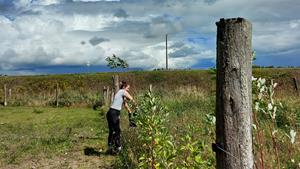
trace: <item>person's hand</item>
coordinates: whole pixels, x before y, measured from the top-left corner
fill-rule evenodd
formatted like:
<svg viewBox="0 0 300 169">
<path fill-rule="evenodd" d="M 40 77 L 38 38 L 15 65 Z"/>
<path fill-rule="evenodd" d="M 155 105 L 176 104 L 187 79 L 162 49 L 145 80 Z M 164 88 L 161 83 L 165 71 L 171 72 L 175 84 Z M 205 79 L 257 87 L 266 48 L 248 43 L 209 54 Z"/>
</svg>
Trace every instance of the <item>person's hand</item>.
<svg viewBox="0 0 300 169">
<path fill-rule="evenodd" d="M 128 112 L 129 121 L 131 119 L 132 115 L 132 113 L 130 112 Z"/>
<path fill-rule="evenodd" d="M 138 108 L 138 106 L 137 102 L 133 100 L 133 105 L 134 103 L 135 108 Z"/>
</svg>

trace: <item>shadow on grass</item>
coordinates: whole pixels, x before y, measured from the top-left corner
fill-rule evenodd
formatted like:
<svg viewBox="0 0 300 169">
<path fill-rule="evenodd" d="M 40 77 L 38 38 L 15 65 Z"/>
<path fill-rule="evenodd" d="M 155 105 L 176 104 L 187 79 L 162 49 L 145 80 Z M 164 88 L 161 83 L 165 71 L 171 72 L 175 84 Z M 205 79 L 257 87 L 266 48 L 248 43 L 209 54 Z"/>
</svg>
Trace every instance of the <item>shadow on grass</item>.
<svg viewBox="0 0 300 169">
<path fill-rule="evenodd" d="M 85 147 L 84 150 L 84 155 L 89 156 L 107 156 L 110 155 L 106 152 L 98 151 L 94 149 L 96 148 L 89 147 Z"/>
</svg>

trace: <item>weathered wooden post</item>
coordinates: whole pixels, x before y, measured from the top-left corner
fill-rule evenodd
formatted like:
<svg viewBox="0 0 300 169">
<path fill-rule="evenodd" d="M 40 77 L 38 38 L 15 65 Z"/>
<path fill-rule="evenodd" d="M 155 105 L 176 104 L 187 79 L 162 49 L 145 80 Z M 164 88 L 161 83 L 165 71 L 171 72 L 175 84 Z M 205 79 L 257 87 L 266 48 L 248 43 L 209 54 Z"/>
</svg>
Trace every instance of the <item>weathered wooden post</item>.
<svg viewBox="0 0 300 169">
<path fill-rule="evenodd" d="M 115 94 L 113 90 L 111 90 L 110 105 L 112 102 L 113 104 L 114 94 Z"/>
<path fill-rule="evenodd" d="M 56 107 L 60 106 L 59 105 L 59 86 L 57 82 L 56 85 L 55 96 L 56 94 L 55 98 L 56 98 L 55 104 L 56 102 Z"/>
<path fill-rule="evenodd" d="M 7 86 L 8 85 L 4 84 L 4 101 L 3 105 L 6 106 L 7 106 Z"/>
<path fill-rule="evenodd" d="M 109 89 L 111 88 L 108 86 L 104 86 L 103 89 L 103 100 L 105 105 L 109 105 L 111 103 L 111 99 L 113 96 L 113 91 Z"/>
<path fill-rule="evenodd" d="M 120 75 L 113 75 L 112 79 L 113 81 L 113 87 L 111 91 L 110 103 L 112 103 L 114 98 L 114 96 L 118 91 L 120 87 L 119 76 Z"/>
<path fill-rule="evenodd" d="M 107 86 L 107 93 L 106 98 L 108 106 L 110 103 L 110 96 L 111 98 L 110 92 L 110 88 L 111 87 Z"/>
<path fill-rule="evenodd" d="M 217 169 L 253 169 L 254 162 L 252 148 L 252 65 L 252 27 L 250 22 L 242 18 L 235 18 L 231 19 L 220 19 L 220 21 L 216 23 L 217 27 L 217 71 L 216 94 L 216 144 L 212 145 L 216 153 L 217 165 Z"/>
<path fill-rule="evenodd" d="M 118 75 L 114 75 L 113 78 L 113 87 L 114 85 L 113 89 L 114 93 L 117 93 L 119 89 L 120 84 L 119 81 L 119 76 Z"/>
<path fill-rule="evenodd" d="M 12 97 L 12 90 L 11 87 L 8 91 L 9 99 L 10 101 Z"/>
<path fill-rule="evenodd" d="M 107 105 L 108 103 L 107 94 L 107 90 L 106 86 L 103 86 L 103 101 L 104 105 Z"/>
<path fill-rule="evenodd" d="M 296 77 L 294 77 L 293 80 L 296 92 L 297 90 L 297 93 L 299 89 L 298 85 L 298 82 Z"/>
</svg>

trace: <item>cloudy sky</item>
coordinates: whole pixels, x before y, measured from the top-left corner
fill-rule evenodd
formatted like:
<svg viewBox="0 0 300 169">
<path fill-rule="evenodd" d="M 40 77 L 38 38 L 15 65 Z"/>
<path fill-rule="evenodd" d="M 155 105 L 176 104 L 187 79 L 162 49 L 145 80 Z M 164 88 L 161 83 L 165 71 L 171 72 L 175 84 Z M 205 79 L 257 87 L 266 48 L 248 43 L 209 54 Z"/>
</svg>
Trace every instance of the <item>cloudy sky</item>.
<svg viewBox="0 0 300 169">
<path fill-rule="evenodd" d="M 215 63 L 216 26 L 215 22 L 222 18 L 243 17 L 251 21 L 253 25 L 253 47 L 257 54 L 256 64 L 260 65 L 291 66 L 300 66 L 300 0 L 294 0 L 157 0 L 0 0 L 0 74 L 33 74 L 70 73 L 92 71 L 107 71 L 105 58 L 114 54 L 128 61 L 131 68 L 138 69 L 151 69 L 165 67 L 165 33 L 169 34 L 169 52 L 171 68 L 191 68 L 196 69 L 213 67 Z M 86 63 L 92 64 L 88 69 Z"/>
</svg>

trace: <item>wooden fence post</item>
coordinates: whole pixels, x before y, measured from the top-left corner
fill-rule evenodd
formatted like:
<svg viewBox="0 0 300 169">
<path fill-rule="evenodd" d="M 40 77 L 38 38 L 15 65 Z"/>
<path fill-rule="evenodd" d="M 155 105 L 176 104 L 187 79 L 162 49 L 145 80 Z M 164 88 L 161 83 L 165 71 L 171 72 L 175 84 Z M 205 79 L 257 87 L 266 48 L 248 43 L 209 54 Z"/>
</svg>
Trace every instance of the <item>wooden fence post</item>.
<svg viewBox="0 0 300 169">
<path fill-rule="evenodd" d="M 107 93 L 107 89 L 106 86 L 103 86 L 103 101 L 104 105 L 108 105 Z"/>
<path fill-rule="evenodd" d="M 12 97 L 12 90 L 11 87 L 8 91 L 9 99 L 10 101 Z"/>
<path fill-rule="evenodd" d="M 119 76 L 118 75 L 114 75 L 113 78 L 113 84 L 114 88 L 113 89 L 114 93 L 117 93 L 120 87 L 119 88 L 120 85 L 119 80 Z"/>
<path fill-rule="evenodd" d="M 114 98 L 114 96 L 118 91 L 120 87 L 119 76 L 120 75 L 113 75 L 112 80 L 113 78 L 113 87 L 111 91 L 110 103 L 112 103 Z"/>
<path fill-rule="evenodd" d="M 56 101 L 55 104 L 56 102 L 56 107 L 59 107 L 59 86 L 57 82 L 56 85 L 55 96 L 56 94 L 55 98 L 56 96 Z"/>
<path fill-rule="evenodd" d="M 216 153 L 217 169 L 253 169 L 254 162 L 252 149 L 252 81 L 252 28 L 251 23 L 242 18 L 234 18 L 232 19 L 220 19 L 220 21 L 216 23 L 217 27 L 217 71 L 216 94 L 216 142 L 213 146 L 213 148 Z"/>
<path fill-rule="evenodd" d="M 114 94 L 115 94 L 113 90 L 111 90 L 110 105 L 112 103 L 113 103 L 114 98 Z"/>
<path fill-rule="evenodd" d="M 107 95 L 106 96 L 107 104 L 110 105 L 110 99 L 111 101 L 110 97 L 111 98 L 110 92 L 110 88 L 111 87 L 107 86 Z"/>
<path fill-rule="evenodd" d="M 293 80 L 296 92 L 297 91 L 299 90 L 297 78 L 295 77 L 294 76 Z"/>
<path fill-rule="evenodd" d="M 6 106 L 7 106 L 7 86 L 8 85 L 4 84 L 4 101 L 3 105 Z"/>
</svg>

